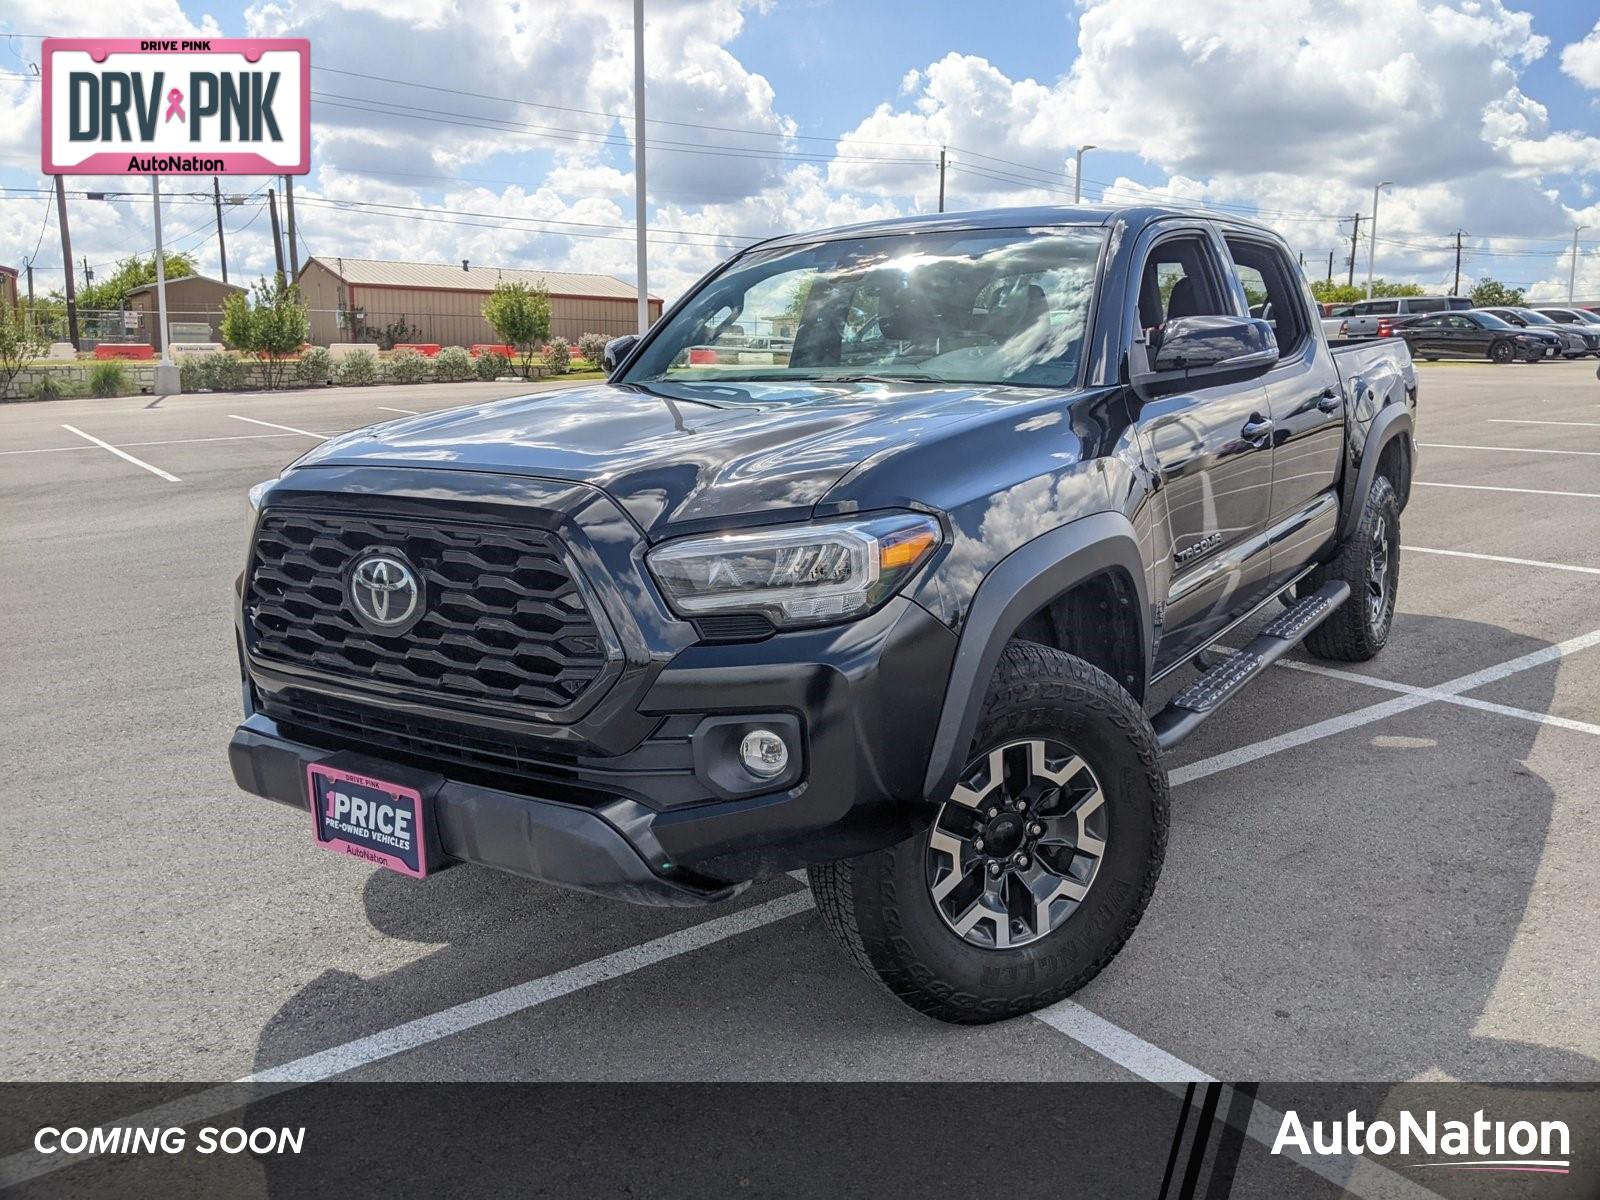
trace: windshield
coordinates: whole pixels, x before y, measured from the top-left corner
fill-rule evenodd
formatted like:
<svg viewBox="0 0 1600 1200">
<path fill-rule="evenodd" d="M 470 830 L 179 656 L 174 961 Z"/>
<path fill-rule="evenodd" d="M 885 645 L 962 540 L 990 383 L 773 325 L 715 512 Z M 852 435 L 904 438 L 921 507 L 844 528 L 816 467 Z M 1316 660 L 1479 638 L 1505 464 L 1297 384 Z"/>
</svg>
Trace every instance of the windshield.
<svg viewBox="0 0 1600 1200">
<path fill-rule="evenodd" d="M 1473 313 L 1481 327 L 1493 329 L 1513 329 L 1517 328 L 1499 317 L 1487 312 Z"/>
<path fill-rule="evenodd" d="M 1518 316 L 1529 324 L 1540 325 L 1550 325 L 1557 324 L 1551 318 L 1537 311 L 1520 308 L 1513 310 Z"/>
<path fill-rule="evenodd" d="M 1576 309 L 1568 310 L 1582 322 L 1586 324 L 1600 325 L 1600 316 L 1588 310 Z"/>
<path fill-rule="evenodd" d="M 741 258 L 694 295 L 654 337 L 622 382 L 679 381 L 920 381 L 1048 387 L 1070 386 L 1076 383 L 1103 232 L 1097 227 L 950 231 L 858 238 L 755 251 Z"/>
</svg>

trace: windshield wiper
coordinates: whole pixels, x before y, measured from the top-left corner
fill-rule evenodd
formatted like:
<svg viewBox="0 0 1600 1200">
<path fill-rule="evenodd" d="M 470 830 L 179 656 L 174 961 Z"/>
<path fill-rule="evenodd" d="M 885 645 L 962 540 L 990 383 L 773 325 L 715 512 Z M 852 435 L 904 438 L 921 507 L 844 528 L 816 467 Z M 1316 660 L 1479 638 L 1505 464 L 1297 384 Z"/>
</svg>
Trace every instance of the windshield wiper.
<svg viewBox="0 0 1600 1200">
<path fill-rule="evenodd" d="M 943 377 L 925 372 L 908 372 L 891 375 L 887 374 L 854 374 L 820 377 L 814 381 L 828 383 L 892 383 L 930 381 L 937 382 L 945 382 Z"/>
</svg>

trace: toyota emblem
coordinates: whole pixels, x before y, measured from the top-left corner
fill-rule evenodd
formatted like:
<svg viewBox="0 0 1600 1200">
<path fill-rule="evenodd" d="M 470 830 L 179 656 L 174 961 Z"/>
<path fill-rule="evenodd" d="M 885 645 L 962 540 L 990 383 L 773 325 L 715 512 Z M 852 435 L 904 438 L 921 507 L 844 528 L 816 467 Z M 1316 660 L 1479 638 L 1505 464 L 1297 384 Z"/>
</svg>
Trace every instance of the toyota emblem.
<svg viewBox="0 0 1600 1200">
<path fill-rule="evenodd" d="M 411 566 L 395 553 L 379 552 L 366 554 L 355 562 L 348 576 L 347 592 L 351 607 L 362 624 L 374 632 L 393 635 L 403 631 L 416 621 L 422 609 L 422 589 L 420 580 Z"/>
</svg>

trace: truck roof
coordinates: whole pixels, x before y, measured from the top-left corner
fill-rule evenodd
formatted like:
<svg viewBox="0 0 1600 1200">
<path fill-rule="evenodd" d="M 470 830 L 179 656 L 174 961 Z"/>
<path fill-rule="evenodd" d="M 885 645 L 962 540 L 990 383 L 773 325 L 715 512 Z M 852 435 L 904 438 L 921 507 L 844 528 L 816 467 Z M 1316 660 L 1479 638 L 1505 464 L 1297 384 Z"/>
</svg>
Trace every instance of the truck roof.
<svg viewBox="0 0 1600 1200">
<path fill-rule="evenodd" d="M 818 241 L 901 233 L 922 233 L 969 229 L 993 229 L 1076 225 L 1105 226 L 1121 221 L 1135 230 L 1153 221 L 1170 217 L 1197 217 L 1272 232 L 1268 227 L 1238 215 L 1185 206 L 1050 205 L 994 208 L 959 212 L 905 216 L 782 235 L 757 244 L 764 247 L 805 244 Z"/>
</svg>

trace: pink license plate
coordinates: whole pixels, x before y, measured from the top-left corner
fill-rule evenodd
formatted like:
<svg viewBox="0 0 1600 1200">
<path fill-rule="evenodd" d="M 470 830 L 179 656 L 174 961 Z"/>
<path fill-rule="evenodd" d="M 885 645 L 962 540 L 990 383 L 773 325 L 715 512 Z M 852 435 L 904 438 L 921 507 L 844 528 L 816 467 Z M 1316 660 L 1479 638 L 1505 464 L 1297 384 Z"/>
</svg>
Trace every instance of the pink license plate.
<svg viewBox="0 0 1600 1200">
<path fill-rule="evenodd" d="M 425 843 L 424 798 L 416 789 L 314 762 L 306 768 L 315 839 L 325 849 L 393 870 L 416 879 L 427 876 L 428 848 Z"/>
</svg>

